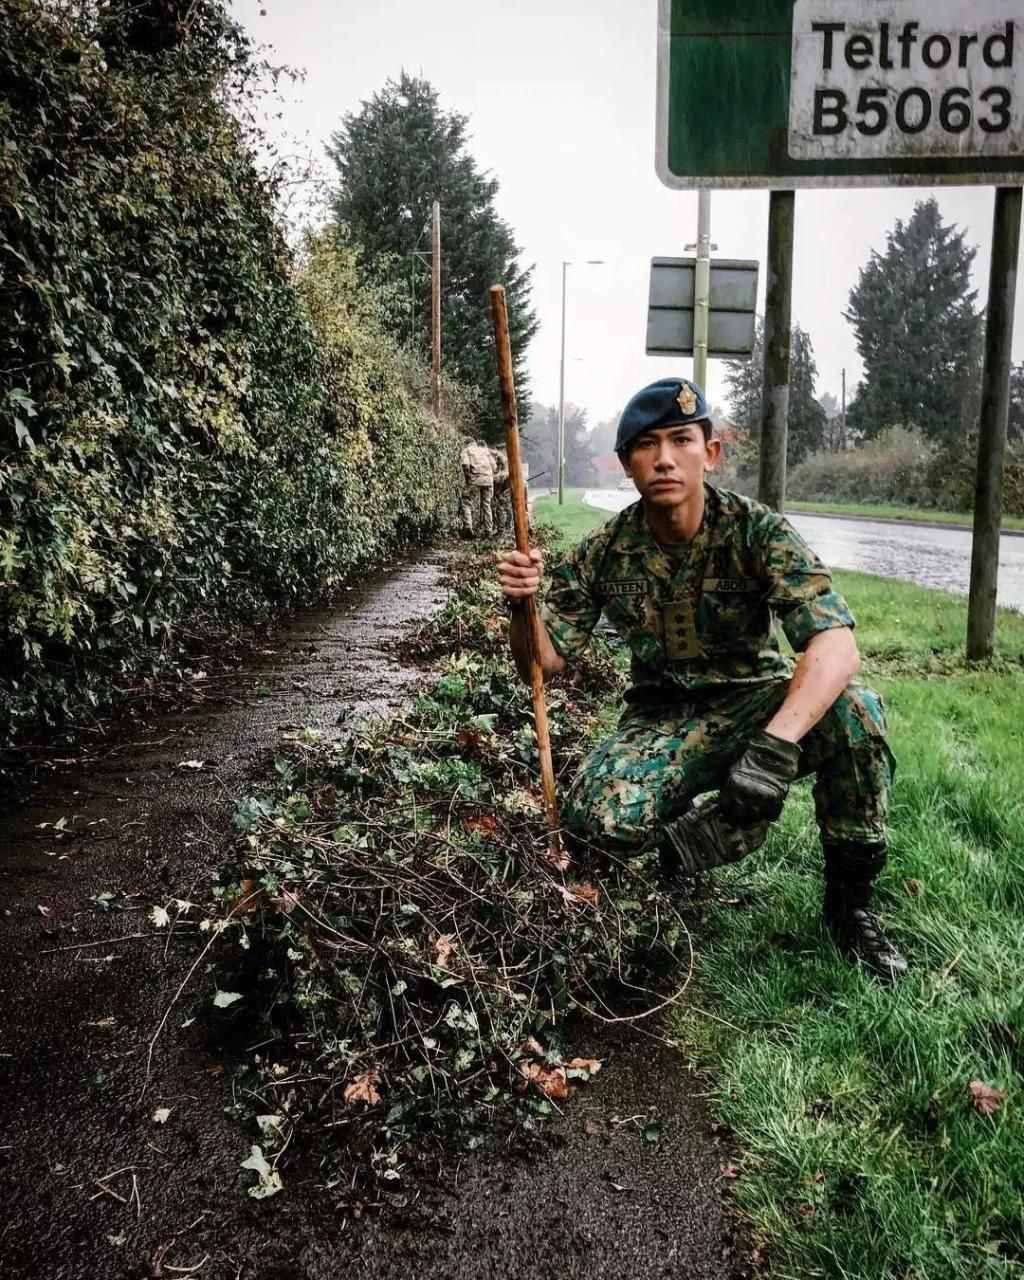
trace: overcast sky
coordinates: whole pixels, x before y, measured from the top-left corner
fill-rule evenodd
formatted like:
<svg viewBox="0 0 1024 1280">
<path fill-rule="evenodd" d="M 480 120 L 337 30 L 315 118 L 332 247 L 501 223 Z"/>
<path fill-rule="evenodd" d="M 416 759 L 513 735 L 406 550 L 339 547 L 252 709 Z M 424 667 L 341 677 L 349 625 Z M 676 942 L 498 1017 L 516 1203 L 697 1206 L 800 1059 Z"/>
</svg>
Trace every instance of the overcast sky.
<svg viewBox="0 0 1024 1280">
<path fill-rule="evenodd" d="M 496 207 L 515 232 L 525 262 L 534 264 L 533 299 L 542 325 L 529 354 L 533 394 L 538 402 L 558 402 L 561 262 L 602 258 L 605 266 L 570 266 L 567 319 L 566 399 L 587 407 L 592 424 L 617 413 L 633 391 L 655 378 L 691 372 L 691 361 L 644 355 L 650 257 L 680 255 L 696 237 L 697 195 L 665 188 L 656 176 L 654 158 L 657 25 L 657 0 L 457 0 L 235 0 L 233 10 L 257 41 L 273 46 L 275 59 L 306 70 L 306 81 L 287 95 L 282 126 L 317 152 L 344 116 L 403 69 L 424 76 L 440 91 L 443 107 L 469 114 L 473 155 L 501 183 Z M 853 335 L 841 312 L 871 249 L 884 249 L 886 232 L 931 190 L 923 187 L 801 191 L 797 193 L 793 319 L 811 334 L 819 371 L 818 394 L 838 394 L 844 366 L 851 392 L 861 372 Z M 768 192 L 715 192 L 712 203 L 712 236 L 719 257 L 760 259 L 763 308 Z M 966 230 L 969 243 L 978 245 L 974 282 L 985 304 L 994 189 L 986 187 L 935 187 L 943 218 Z M 1024 272 L 1017 297 L 1014 360 L 1024 359 Z M 712 400 L 724 405 L 723 362 L 711 360 L 708 381 Z"/>
</svg>

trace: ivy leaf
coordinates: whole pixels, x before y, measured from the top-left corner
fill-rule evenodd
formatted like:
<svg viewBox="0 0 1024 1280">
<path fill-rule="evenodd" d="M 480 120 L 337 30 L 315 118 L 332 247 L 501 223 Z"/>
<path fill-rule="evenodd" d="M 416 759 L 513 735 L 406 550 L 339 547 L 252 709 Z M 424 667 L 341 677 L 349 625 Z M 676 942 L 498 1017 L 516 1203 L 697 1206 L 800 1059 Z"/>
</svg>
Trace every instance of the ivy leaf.
<svg viewBox="0 0 1024 1280">
<path fill-rule="evenodd" d="M 258 1182 L 248 1189 L 249 1196 L 256 1199 L 268 1198 L 283 1190 L 283 1184 L 279 1173 L 273 1169 L 265 1157 L 260 1146 L 253 1144 L 250 1156 L 240 1164 L 241 1168 L 256 1172 L 258 1176 Z"/>
</svg>

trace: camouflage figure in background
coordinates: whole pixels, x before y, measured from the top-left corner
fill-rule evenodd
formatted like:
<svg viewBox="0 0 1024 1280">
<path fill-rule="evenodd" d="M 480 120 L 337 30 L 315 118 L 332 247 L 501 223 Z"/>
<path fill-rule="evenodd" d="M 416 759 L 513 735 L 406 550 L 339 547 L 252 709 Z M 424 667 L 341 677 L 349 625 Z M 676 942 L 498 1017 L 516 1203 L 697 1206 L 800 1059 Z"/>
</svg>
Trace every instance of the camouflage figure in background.
<svg viewBox="0 0 1024 1280">
<path fill-rule="evenodd" d="M 816 813 L 824 855 L 826 924 L 840 949 L 886 981 L 899 979 L 908 967 L 870 909 L 873 883 L 886 862 L 886 814 L 894 763 L 886 738 L 884 710 L 878 694 L 853 680 L 859 663 L 851 613 L 822 562 L 783 518 L 765 506 L 706 483 L 720 455 L 702 390 L 684 379 L 662 379 L 633 396 L 619 423 L 615 450 L 642 497 L 584 539 L 552 577 L 544 605 L 541 662 L 546 676 L 558 673 L 584 649 L 603 612 L 632 651 L 632 683 L 617 731 L 586 758 L 563 804 L 563 820 L 578 836 L 626 854 L 656 848 L 668 874 L 686 877 L 744 857 L 762 845 L 794 779 L 813 774 Z M 511 602 L 538 592 L 543 568 L 540 553 L 507 552 L 497 570 L 502 591 Z M 528 679 L 529 659 L 523 615 L 514 610 L 509 639 L 520 671 Z M 795 668 L 778 648 L 776 621 L 799 656 Z M 714 789 L 718 799 L 693 804 Z"/>
<path fill-rule="evenodd" d="M 468 442 L 461 454 L 464 483 L 461 505 L 464 536 L 491 536 L 494 531 L 492 509 L 495 468 L 491 452 L 484 441 Z"/>
<path fill-rule="evenodd" d="M 505 450 L 500 448 L 491 448 L 491 453 L 495 468 L 492 505 L 492 515 L 495 532 L 500 535 L 511 531 L 513 526 L 509 469 L 508 459 Z"/>
</svg>

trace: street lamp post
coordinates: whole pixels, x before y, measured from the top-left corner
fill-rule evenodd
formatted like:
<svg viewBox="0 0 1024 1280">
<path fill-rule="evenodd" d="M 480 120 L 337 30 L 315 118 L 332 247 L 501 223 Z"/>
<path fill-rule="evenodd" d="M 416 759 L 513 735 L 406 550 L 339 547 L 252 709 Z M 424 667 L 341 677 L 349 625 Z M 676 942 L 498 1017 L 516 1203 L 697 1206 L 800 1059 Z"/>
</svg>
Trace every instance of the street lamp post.
<svg viewBox="0 0 1024 1280">
<path fill-rule="evenodd" d="M 558 477 L 558 505 L 564 505 L 565 452 L 564 425 L 565 393 L 566 305 L 567 283 L 567 267 L 573 264 L 571 260 L 562 260 L 561 329 L 560 378 L 557 453 L 556 461 Z M 587 260 L 585 265 L 602 265 L 605 260 Z"/>
</svg>

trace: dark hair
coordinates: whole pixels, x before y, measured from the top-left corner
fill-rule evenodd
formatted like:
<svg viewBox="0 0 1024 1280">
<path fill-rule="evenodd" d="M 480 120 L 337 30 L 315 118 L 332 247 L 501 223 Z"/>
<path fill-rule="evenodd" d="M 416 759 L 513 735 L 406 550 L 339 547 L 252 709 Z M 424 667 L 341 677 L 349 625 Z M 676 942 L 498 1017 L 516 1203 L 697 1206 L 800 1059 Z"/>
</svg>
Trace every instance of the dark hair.
<svg viewBox="0 0 1024 1280">
<path fill-rule="evenodd" d="M 626 461 L 633 446 L 640 437 L 650 431 L 668 429 L 672 427 L 698 425 L 700 426 L 706 444 L 710 441 L 713 428 L 713 424 L 710 416 L 684 423 L 671 423 L 656 427 L 649 427 L 635 435 L 623 450 L 617 451 L 617 455 L 622 463 Z"/>
</svg>

